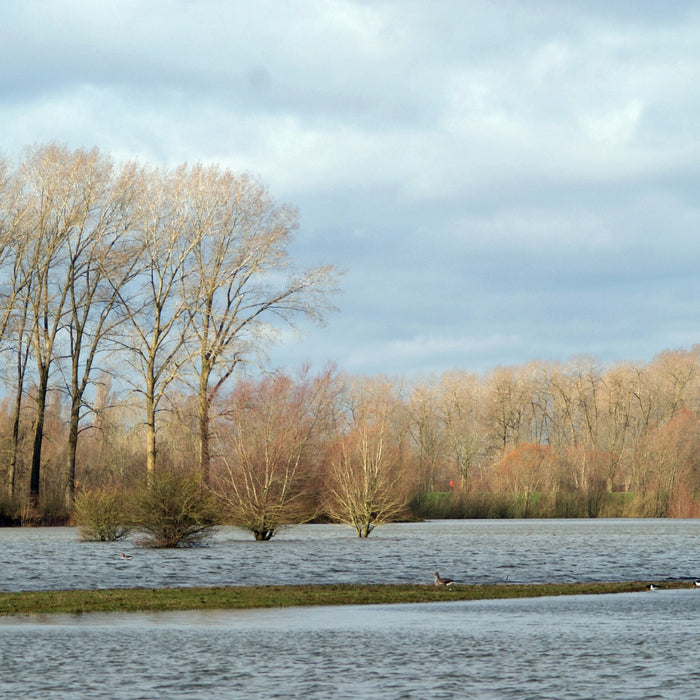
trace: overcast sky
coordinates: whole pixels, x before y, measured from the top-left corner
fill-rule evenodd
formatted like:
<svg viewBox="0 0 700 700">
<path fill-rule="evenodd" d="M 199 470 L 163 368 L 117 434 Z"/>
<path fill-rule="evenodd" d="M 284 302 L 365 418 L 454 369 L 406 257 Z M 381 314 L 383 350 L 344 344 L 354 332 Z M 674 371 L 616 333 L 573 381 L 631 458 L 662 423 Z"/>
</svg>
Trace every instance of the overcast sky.
<svg viewBox="0 0 700 700">
<path fill-rule="evenodd" d="M 689 348 L 700 339 L 700 3 L 669 0 L 446 1 L 254 0 L 6 0 L 0 4 L 0 148 L 9 156 L 29 144 L 57 141 L 156 164 L 212 162 L 260 177 L 277 200 L 299 207 L 301 225 L 291 253 L 300 267 L 331 262 L 346 272 L 326 328 L 306 327 L 303 341 L 289 339 L 272 352 L 273 362 L 294 368 L 307 359 L 319 367 L 331 360 L 350 373 L 412 375 L 458 368 L 476 371 L 539 359 L 565 362 L 574 355 L 595 355 L 604 362 L 648 360 L 665 349 Z"/>
</svg>

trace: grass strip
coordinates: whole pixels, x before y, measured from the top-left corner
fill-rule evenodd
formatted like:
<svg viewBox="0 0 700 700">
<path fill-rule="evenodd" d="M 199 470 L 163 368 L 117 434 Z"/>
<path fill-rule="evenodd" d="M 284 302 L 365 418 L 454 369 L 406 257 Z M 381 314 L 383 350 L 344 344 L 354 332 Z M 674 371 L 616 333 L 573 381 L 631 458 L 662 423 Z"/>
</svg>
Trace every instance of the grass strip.
<svg viewBox="0 0 700 700">
<path fill-rule="evenodd" d="M 353 584 L 186 588 L 78 590 L 0 593 L 0 615 L 68 613 L 205 610 L 210 609 L 244 609 L 301 606 L 385 604 L 536 597 L 587 594 L 603 594 L 644 591 L 647 582 L 585 582 L 577 583 L 462 585 L 447 588 L 437 588 L 431 585 L 371 585 Z M 658 582 L 659 588 L 686 588 L 691 584 L 680 582 Z"/>
</svg>

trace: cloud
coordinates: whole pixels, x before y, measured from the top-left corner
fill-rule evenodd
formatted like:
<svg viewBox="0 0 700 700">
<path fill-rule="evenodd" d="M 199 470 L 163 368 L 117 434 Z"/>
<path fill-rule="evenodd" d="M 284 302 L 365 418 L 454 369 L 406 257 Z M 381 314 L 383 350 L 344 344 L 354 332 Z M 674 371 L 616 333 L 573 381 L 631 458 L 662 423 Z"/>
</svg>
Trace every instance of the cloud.
<svg viewBox="0 0 700 700">
<path fill-rule="evenodd" d="M 276 358 L 336 359 L 355 371 L 413 371 L 457 365 L 473 368 L 535 358 L 595 353 L 607 358 L 651 356 L 663 348 L 692 342 L 699 319 L 691 300 L 700 294 L 697 189 L 700 178 L 699 8 L 694 2 L 640 3 L 474 2 L 303 0 L 294 3 L 197 0 L 188 3 L 119 1 L 55 0 L 50 3 L 14 0 L 0 7 L 0 120 L 5 151 L 48 140 L 98 147 L 120 158 L 136 157 L 155 163 L 214 162 L 261 177 L 276 197 L 300 207 L 302 227 L 291 250 L 301 266 L 334 262 L 347 271 L 337 313 L 325 329 L 310 329 L 307 341 L 288 340 Z"/>
</svg>

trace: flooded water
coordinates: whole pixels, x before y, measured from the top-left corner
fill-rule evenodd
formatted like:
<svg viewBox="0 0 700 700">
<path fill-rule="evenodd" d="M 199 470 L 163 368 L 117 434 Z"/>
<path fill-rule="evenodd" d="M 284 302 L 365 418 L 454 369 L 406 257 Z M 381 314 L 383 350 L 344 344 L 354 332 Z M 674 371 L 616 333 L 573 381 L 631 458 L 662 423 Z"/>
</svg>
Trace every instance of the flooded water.
<svg viewBox="0 0 700 700">
<path fill-rule="evenodd" d="M 365 698 L 369 699 L 482 698 L 696 698 L 700 687 L 697 628 L 700 617 L 700 591 L 689 589 L 627 594 L 523 600 L 459 602 L 415 605 L 299 608 L 274 610 L 68 616 L 48 616 L 42 619 L 0 619 L 0 660 L 2 697 L 69 699 L 220 698 Z"/>
<path fill-rule="evenodd" d="M 405 605 L 298 608 L 270 610 L 0 617 L 0 697 L 32 699 L 271 698 L 608 698 L 699 698 L 700 678 L 700 590 L 690 588 L 615 595 Z M 221 529 L 209 547 L 171 551 L 142 549 L 131 542 L 112 544 L 81 543 L 72 529 L 0 530 L 0 586 L 1 590 L 352 582 L 431 582 L 434 570 L 469 583 L 496 581 L 674 580 L 700 578 L 700 520 L 545 520 L 537 521 L 444 521 L 386 526 L 361 541 L 349 530 L 333 526 L 306 526 L 286 531 L 268 543 L 255 542 L 239 530 Z M 124 549 L 134 558 L 124 561 L 118 555 Z"/>
<path fill-rule="evenodd" d="M 509 520 L 443 521 L 388 525 L 377 529 L 369 538 L 361 540 L 348 528 L 331 525 L 306 525 L 284 531 L 269 542 L 255 542 L 249 534 L 233 528 L 221 528 L 209 546 L 191 549 L 152 550 L 136 546 L 133 542 L 109 543 L 81 543 L 74 528 L 0 528 L 0 591 L 94 588 L 329 583 L 431 583 L 434 571 L 466 583 L 509 582 L 547 582 L 686 579 L 700 577 L 700 520 Z M 122 561 L 118 555 L 125 550 L 134 558 Z"/>
</svg>

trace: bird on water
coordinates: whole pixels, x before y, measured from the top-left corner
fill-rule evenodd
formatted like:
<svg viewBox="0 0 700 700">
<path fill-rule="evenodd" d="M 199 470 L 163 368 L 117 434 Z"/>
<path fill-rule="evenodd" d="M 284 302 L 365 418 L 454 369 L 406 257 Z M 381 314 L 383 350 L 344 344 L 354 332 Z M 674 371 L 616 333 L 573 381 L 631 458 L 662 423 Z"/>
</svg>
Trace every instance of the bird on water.
<svg viewBox="0 0 700 700">
<path fill-rule="evenodd" d="M 438 572 L 435 572 L 434 581 L 435 586 L 449 586 L 457 583 L 452 579 L 445 577 L 441 577 Z"/>
<path fill-rule="evenodd" d="M 133 559 L 131 555 L 128 555 L 124 552 L 123 551 L 120 555 L 120 559 L 127 560 Z"/>
</svg>

